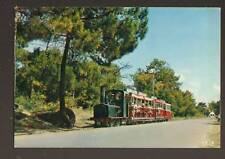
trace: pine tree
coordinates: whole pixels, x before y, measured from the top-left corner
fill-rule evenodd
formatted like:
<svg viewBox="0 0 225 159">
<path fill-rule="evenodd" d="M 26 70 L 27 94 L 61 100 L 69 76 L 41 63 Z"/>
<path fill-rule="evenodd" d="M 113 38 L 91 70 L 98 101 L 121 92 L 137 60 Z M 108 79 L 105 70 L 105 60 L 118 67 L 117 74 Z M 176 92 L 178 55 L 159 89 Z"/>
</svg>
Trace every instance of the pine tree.
<svg viewBox="0 0 225 159">
<path fill-rule="evenodd" d="M 147 33 L 148 12 L 147 8 L 128 7 L 122 8 L 114 8 L 110 7 L 106 8 L 72 8 L 64 7 L 66 8 L 43 7 L 41 8 L 35 8 L 31 9 L 25 8 L 16 8 L 16 15 L 18 15 L 17 28 L 17 47 L 23 47 L 30 41 L 39 39 L 47 43 L 46 49 L 48 49 L 50 43 L 64 43 L 63 48 L 63 52 L 61 64 L 61 68 L 59 90 L 60 111 L 67 124 L 70 120 L 66 120 L 65 107 L 65 70 L 69 53 L 74 55 L 72 56 L 85 56 L 90 58 L 99 64 L 109 66 L 111 62 L 133 51 L 137 46 L 139 41 L 144 38 L 146 31 Z"/>
</svg>

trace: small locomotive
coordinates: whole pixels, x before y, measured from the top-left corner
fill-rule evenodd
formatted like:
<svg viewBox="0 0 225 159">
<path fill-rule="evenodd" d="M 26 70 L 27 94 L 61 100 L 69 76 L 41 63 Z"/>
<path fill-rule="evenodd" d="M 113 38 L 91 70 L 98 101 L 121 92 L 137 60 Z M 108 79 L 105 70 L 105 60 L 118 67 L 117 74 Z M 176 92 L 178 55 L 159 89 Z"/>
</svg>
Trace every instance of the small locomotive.
<svg viewBox="0 0 225 159">
<path fill-rule="evenodd" d="M 161 121 L 167 121 L 172 119 L 171 104 L 165 102 L 164 100 L 153 97 L 149 98 L 146 94 L 132 90 L 106 90 L 105 87 L 101 87 L 101 93 L 100 104 L 94 105 L 94 116 L 95 126 L 98 127 L 107 126 L 105 127 L 118 126 L 124 124 L 126 125 L 131 124 L 143 123 Z"/>
</svg>

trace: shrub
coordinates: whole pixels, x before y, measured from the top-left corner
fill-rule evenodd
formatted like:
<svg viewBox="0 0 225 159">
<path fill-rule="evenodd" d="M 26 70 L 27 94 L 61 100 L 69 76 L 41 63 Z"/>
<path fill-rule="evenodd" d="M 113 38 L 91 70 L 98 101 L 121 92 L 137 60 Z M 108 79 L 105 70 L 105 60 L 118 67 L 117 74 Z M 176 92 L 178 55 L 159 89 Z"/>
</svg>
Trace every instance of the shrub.
<svg viewBox="0 0 225 159">
<path fill-rule="evenodd" d="M 19 96 L 15 98 L 15 103 L 19 104 L 20 106 L 20 108 L 19 109 L 23 111 L 23 110 L 28 111 L 32 113 L 38 112 L 55 111 L 57 110 L 58 106 L 58 104 L 56 103 L 51 102 L 47 103 L 45 101 L 46 97 L 42 94 L 38 93 L 34 93 L 36 94 L 33 94 L 31 98 L 26 97 L 22 96 Z"/>
<path fill-rule="evenodd" d="M 65 103 L 67 107 L 72 108 L 76 106 L 75 101 L 75 99 L 74 98 L 70 96 L 66 96 L 65 99 Z"/>
</svg>

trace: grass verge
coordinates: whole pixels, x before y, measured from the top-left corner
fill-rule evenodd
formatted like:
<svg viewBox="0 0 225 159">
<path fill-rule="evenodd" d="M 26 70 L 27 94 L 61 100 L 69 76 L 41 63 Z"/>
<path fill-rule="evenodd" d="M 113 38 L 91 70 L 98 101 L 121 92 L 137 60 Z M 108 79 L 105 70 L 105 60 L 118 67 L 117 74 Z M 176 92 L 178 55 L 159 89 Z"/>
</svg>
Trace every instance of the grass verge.
<svg viewBox="0 0 225 159">
<path fill-rule="evenodd" d="M 210 123 L 211 125 L 210 129 L 206 136 L 205 137 L 204 142 L 201 146 L 201 148 L 220 148 L 220 133 L 221 135 L 220 127 L 220 123 L 218 121 L 214 121 Z"/>
</svg>

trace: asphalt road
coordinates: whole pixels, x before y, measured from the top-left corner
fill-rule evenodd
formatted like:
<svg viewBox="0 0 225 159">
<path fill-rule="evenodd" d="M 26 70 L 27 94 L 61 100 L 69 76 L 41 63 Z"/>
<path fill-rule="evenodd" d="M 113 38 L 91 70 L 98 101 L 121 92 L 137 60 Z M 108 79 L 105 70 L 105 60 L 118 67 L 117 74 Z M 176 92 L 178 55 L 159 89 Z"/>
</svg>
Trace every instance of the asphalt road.
<svg viewBox="0 0 225 159">
<path fill-rule="evenodd" d="M 207 134 L 210 129 L 211 124 L 209 119 L 194 119 L 190 120 L 184 120 L 174 121 L 155 123 L 136 125 L 125 126 L 106 128 L 101 128 L 73 131 L 62 132 L 54 133 L 48 133 L 28 135 L 15 136 L 14 144 L 16 148 L 21 147 L 49 148 L 198 148 L 206 139 Z"/>
</svg>

